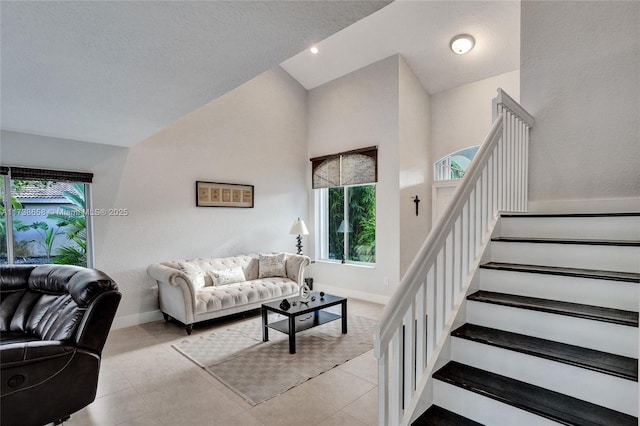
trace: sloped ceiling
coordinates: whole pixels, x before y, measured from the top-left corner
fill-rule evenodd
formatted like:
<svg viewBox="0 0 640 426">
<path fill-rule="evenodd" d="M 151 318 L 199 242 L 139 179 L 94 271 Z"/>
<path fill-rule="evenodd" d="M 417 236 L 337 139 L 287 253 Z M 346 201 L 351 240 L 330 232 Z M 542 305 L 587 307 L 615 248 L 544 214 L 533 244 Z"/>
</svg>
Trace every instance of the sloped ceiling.
<svg viewBox="0 0 640 426">
<path fill-rule="evenodd" d="M 397 0 L 388 6 L 318 43 L 319 54 L 313 55 L 307 50 L 285 61 L 282 66 L 308 90 L 379 60 L 398 53 L 402 55 L 428 92 L 432 94 L 503 73 L 519 69 L 520 53 L 520 1 L 435 1 Z M 456 55 L 449 48 L 450 41 L 456 34 L 472 34 L 476 41 L 475 49 L 464 55 Z"/>
<path fill-rule="evenodd" d="M 312 45 L 385 6 L 390 1 L 124 1 L 4 1 L 0 1 L 1 129 L 114 145 L 131 146 L 169 125 L 181 117 L 227 92 Z"/>
</svg>

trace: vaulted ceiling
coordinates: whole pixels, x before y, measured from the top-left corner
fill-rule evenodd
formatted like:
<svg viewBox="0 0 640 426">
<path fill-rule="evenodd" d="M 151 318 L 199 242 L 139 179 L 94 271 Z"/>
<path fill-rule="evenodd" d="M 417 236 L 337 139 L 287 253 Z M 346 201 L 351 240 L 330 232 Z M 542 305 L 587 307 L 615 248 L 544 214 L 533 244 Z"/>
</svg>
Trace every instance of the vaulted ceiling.
<svg viewBox="0 0 640 426">
<path fill-rule="evenodd" d="M 389 1 L 47 1 L 2 1 L 0 2 L 1 118 L 2 129 L 108 144 L 131 146 L 174 122 L 181 117 L 238 86 L 304 49 L 385 6 Z"/>
<path fill-rule="evenodd" d="M 402 54 L 427 91 L 432 94 L 503 73 L 519 69 L 520 51 L 520 1 L 435 1 L 397 0 L 388 6 L 318 43 L 319 54 L 315 55 L 306 50 L 282 63 L 282 67 L 297 79 L 305 88 L 310 89 L 394 54 Z M 449 48 L 450 39 L 459 34 L 471 34 L 477 42 L 472 51 L 464 55 L 454 54 Z"/>
<path fill-rule="evenodd" d="M 309 89 L 396 53 L 404 57 L 427 90 L 433 93 L 519 68 L 520 3 L 516 1 L 439 1 L 397 0 L 391 4 L 387 1 L 126 1 L 2 1 L 0 5 L 1 129 L 114 145 L 131 146 L 173 123 L 181 117 L 279 64 L 305 87 Z M 458 56 L 449 51 L 449 39 L 459 33 L 471 33 L 476 39 L 476 47 L 468 55 Z M 307 48 L 314 44 L 320 48 L 319 55 L 311 55 Z"/>
</svg>

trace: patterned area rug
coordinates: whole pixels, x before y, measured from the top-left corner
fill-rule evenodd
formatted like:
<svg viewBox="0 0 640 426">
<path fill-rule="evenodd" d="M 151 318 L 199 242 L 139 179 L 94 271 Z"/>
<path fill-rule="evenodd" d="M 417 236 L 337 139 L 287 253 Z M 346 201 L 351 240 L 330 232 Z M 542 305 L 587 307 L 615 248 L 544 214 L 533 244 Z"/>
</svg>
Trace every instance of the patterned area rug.
<svg viewBox="0 0 640 426">
<path fill-rule="evenodd" d="M 367 318 L 350 315 L 348 319 L 348 334 L 341 334 L 341 321 L 337 320 L 296 334 L 296 354 L 289 354 L 288 336 L 273 329 L 269 329 L 270 342 L 262 342 L 261 329 L 261 319 L 257 318 L 208 335 L 183 341 L 172 346 L 181 353 L 218 379 L 252 405 L 256 405 L 280 394 L 373 348 L 373 335 L 376 322 Z M 270 316 L 270 323 L 277 319 Z"/>
</svg>

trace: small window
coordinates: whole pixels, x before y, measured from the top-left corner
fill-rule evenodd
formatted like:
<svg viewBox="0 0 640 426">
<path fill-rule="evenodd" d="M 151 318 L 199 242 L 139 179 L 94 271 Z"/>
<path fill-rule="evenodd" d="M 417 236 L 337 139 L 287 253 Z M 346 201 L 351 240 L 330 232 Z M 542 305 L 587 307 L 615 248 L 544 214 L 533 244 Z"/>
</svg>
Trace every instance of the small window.
<svg viewBox="0 0 640 426">
<path fill-rule="evenodd" d="M 437 181 L 459 179 L 463 178 L 466 171 L 479 148 L 479 146 L 473 146 L 452 153 L 444 157 L 435 163 L 434 168 L 434 179 Z"/>
</svg>

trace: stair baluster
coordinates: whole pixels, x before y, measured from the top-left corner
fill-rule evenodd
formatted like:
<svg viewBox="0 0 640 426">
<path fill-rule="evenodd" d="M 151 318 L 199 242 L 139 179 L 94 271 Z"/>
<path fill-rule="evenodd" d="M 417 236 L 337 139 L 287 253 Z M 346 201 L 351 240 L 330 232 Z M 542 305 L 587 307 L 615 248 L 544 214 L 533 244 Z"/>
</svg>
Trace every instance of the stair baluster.
<svg viewBox="0 0 640 426">
<path fill-rule="evenodd" d="M 408 424 L 431 374 L 445 338 L 451 331 L 453 318 L 462 301 L 485 246 L 495 225 L 498 211 L 523 212 L 527 207 L 527 183 L 529 130 L 534 124 L 533 118 L 502 90 L 498 88 L 498 95 L 493 101 L 494 123 L 445 212 L 433 228 L 384 311 L 376 331 L 375 354 L 379 364 L 379 425 L 393 425 Z"/>
</svg>

